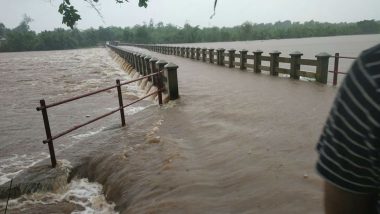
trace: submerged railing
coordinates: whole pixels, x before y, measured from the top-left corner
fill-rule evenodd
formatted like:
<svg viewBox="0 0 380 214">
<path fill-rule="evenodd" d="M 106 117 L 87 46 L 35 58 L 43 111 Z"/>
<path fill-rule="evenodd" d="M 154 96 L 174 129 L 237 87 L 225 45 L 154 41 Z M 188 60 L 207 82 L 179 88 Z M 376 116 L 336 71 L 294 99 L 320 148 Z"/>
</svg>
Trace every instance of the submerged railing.
<svg viewBox="0 0 380 214">
<path fill-rule="evenodd" d="M 179 67 L 171 63 L 167 64 L 164 60 L 151 59 L 148 61 L 144 60 L 145 69 L 141 69 L 142 64 L 140 62 L 142 58 L 141 54 L 124 50 L 113 46 L 108 46 L 127 62 L 131 67 L 135 69 L 140 73 L 141 77 L 130 81 L 122 82 L 117 78 L 115 85 L 88 93 L 46 105 L 45 99 L 40 100 L 40 106 L 35 109 L 42 112 L 42 114 L 46 135 L 46 139 L 42 141 L 44 144 L 48 144 L 52 167 L 56 167 L 56 160 L 53 141 L 82 127 L 95 122 L 101 119 L 111 115 L 117 112 L 120 112 L 121 122 L 122 127 L 126 125 L 125 120 L 124 108 L 132 105 L 144 99 L 157 94 L 159 106 L 163 104 L 163 99 L 162 92 L 168 92 L 169 99 L 173 100 L 178 98 L 177 68 Z M 75 126 L 52 136 L 47 109 L 67 103 L 116 88 L 117 89 L 118 97 L 119 107 L 107 113 L 81 124 Z M 132 102 L 125 105 L 123 104 L 123 100 L 121 86 L 127 85 L 142 80 L 147 79 L 152 82 L 153 85 L 157 87 L 157 90 L 150 93 Z M 147 71 L 148 66 L 150 71 L 148 73 Z M 138 54 L 141 57 L 137 57 Z"/>
<path fill-rule="evenodd" d="M 212 48 L 208 49 L 207 48 L 181 47 L 157 45 L 141 44 L 118 43 L 118 45 L 123 45 L 134 46 L 165 54 L 174 55 L 219 65 L 231 68 L 239 67 L 242 70 L 252 69 L 254 73 L 260 73 L 263 71 L 268 71 L 270 75 L 275 76 L 282 74 L 289 75 L 290 78 L 295 79 L 299 79 L 302 77 L 313 79 L 320 83 L 327 84 L 328 80 L 329 66 L 329 60 L 332 56 L 327 53 L 320 53 L 315 56 L 315 59 L 302 59 L 303 53 L 296 51 L 289 54 L 290 57 L 282 57 L 279 51 L 271 51 L 268 56 L 263 55 L 263 51 L 259 50 L 253 51 L 253 55 L 250 55 L 247 50 L 242 50 L 237 53 L 235 49 L 231 49 L 226 52 L 226 49 L 222 48 L 216 50 Z M 337 85 L 337 74 L 345 74 L 334 69 L 334 76 L 333 85 Z M 315 71 L 309 70 L 302 70 L 302 66 L 314 67 Z M 269 66 L 264 66 L 262 62 L 269 62 Z M 338 57 L 338 61 L 334 63 L 337 68 L 339 61 L 339 54 Z M 354 57 L 340 57 L 341 58 L 354 59 Z"/>
</svg>

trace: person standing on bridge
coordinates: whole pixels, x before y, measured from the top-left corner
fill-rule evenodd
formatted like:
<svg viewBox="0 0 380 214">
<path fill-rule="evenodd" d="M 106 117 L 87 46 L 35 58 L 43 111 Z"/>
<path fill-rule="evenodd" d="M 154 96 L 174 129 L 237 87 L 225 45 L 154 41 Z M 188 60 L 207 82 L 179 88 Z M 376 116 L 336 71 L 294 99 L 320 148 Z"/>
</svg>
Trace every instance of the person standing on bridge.
<svg viewBox="0 0 380 214">
<path fill-rule="evenodd" d="M 380 191 L 380 44 L 363 52 L 354 63 L 339 90 L 336 97 L 329 116 L 323 130 L 317 146 L 319 157 L 316 167 L 318 173 L 325 179 L 324 192 L 325 214 L 342 214 L 377 213 L 378 196 Z"/>
</svg>

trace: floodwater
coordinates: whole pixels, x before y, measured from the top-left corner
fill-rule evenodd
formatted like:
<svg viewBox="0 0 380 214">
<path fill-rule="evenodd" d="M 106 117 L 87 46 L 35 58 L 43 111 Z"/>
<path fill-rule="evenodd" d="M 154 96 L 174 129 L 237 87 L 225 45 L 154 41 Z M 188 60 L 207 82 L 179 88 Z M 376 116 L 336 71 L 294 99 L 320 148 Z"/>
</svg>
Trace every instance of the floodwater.
<svg viewBox="0 0 380 214">
<path fill-rule="evenodd" d="M 55 142 L 58 161 L 68 162 L 72 166 L 75 177 L 68 186 L 59 192 L 42 194 L 38 193 L 11 200 L 10 207 L 14 213 L 25 212 L 33 213 L 59 211 L 63 213 L 79 212 L 159 213 L 322 213 L 322 181 L 314 171 L 314 164 L 317 158 L 315 146 L 336 92 L 336 88 L 312 82 L 299 81 L 225 68 L 174 56 L 163 55 L 135 48 L 131 48 L 180 65 L 178 70 L 180 99 L 160 107 L 148 100 L 127 109 L 127 127 L 121 129 L 119 114 L 97 122 Z M 113 84 L 116 78 L 124 80 L 129 78 L 109 51 L 103 48 L 64 51 L 0 53 L 0 116 L 0 183 L 5 183 L 23 170 L 35 164 L 49 164 L 47 146 L 41 142 L 45 138 L 41 114 L 35 110 L 42 97 L 49 103 L 54 102 Z M 118 105 L 116 91 L 110 91 L 49 110 L 53 134 L 106 112 Z M 292 43 L 300 52 L 316 54 L 323 48 L 322 43 L 332 51 L 351 55 L 380 42 L 378 35 L 366 36 L 332 37 L 289 40 L 275 40 L 265 41 L 270 50 L 275 48 L 284 52 L 289 51 Z M 137 84 L 124 88 L 125 103 L 142 94 L 143 90 Z M 245 42 L 237 43 L 208 43 L 201 46 L 229 47 L 250 49 Z M 341 52 L 351 46 L 352 52 Z M 4 208 L 5 201 L 1 201 L 0 208 Z"/>
</svg>

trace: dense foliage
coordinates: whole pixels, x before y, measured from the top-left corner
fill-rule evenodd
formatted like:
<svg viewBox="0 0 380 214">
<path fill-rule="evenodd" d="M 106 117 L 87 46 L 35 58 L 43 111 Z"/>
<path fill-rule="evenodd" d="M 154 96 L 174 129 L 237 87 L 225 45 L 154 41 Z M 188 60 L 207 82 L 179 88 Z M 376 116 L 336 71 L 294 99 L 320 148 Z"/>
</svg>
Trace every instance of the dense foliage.
<svg viewBox="0 0 380 214">
<path fill-rule="evenodd" d="M 63 0 L 61 4 L 59 5 L 58 12 L 63 15 L 62 16 L 62 23 L 73 29 L 77 21 L 81 20 L 81 17 L 78 10 L 71 4 L 70 0 Z M 83 0 L 85 1 L 91 5 L 99 14 L 100 15 L 99 11 L 96 7 L 94 3 L 98 3 L 100 1 L 98 0 Z M 147 7 L 147 4 L 148 0 L 139 0 L 139 4 L 138 2 L 139 7 Z M 115 0 L 116 3 L 123 3 L 128 2 L 128 0 Z M 217 0 L 215 0 L 215 5 L 216 3 Z"/>
<path fill-rule="evenodd" d="M 74 30 L 55 29 L 54 31 L 45 31 L 38 33 L 30 30 L 28 24 L 31 20 L 26 16 L 19 26 L 13 29 L 8 29 L 0 22 L 0 38 L 4 36 L 6 40 L 0 43 L 0 51 L 16 51 L 69 49 L 94 46 L 105 41 L 116 40 L 132 43 L 182 43 L 205 42 L 234 41 L 275 39 L 344 35 L 365 34 L 380 33 L 380 22 L 373 20 L 366 20 L 355 23 L 322 23 L 314 21 L 310 21 L 303 23 L 287 21 L 264 24 L 255 24 L 250 22 L 246 22 L 241 25 L 233 27 L 212 27 L 202 28 L 188 24 L 180 27 L 170 24 L 165 25 L 161 22 L 154 24 L 152 20 L 149 24 L 138 25 L 124 28 L 118 27 L 99 27 L 97 30 L 92 28 L 85 30 L 72 29 Z"/>
</svg>

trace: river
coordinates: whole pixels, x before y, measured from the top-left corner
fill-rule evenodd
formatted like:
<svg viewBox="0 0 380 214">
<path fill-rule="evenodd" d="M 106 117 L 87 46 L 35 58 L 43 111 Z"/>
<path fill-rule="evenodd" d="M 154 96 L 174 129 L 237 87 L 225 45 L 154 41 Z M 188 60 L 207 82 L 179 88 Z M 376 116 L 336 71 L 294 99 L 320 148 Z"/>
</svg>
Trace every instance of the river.
<svg viewBox="0 0 380 214">
<path fill-rule="evenodd" d="M 127 128 L 120 128 L 120 118 L 117 114 L 78 131 L 55 142 L 58 160 L 65 160 L 75 167 L 75 176 L 70 185 L 59 192 L 44 194 L 33 194 L 10 201 L 10 210 L 14 212 L 32 212 L 59 210 L 63 213 L 79 212 L 166 213 L 322 213 L 322 199 L 321 180 L 313 170 L 316 158 L 315 145 L 336 92 L 334 87 L 313 83 L 244 72 L 172 56 L 163 55 L 133 48 L 179 65 L 179 88 L 181 99 L 170 103 L 160 108 L 153 102 L 148 100 L 127 109 Z M 48 164 L 48 147 L 41 142 L 45 138 L 41 114 L 35 110 L 42 97 L 50 103 L 104 87 L 114 83 L 117 78 L 124 80 L 129 78 L 107 49 L 103 48 L 39 52 L 0 53 L 0 117 L 0 184 L 6 182 L 22 171 L 36 164 Z M 259 48 L 268 51 L 276 49 L 286 53 L 296 50 L 303 52 L 306 57 L 312 57 L 320 52 L 339 52 L 343 55 L 356 56 L 364 49 L 380 42 L 379 35 L 354 36 L 238 42 L 195 44 L 191 46 L 255 50 Z M 53 133 L 57 132 L 106 112 L 118 105 L 115 91 L 109 91 L 99 95 L 49 110 Z M 127 102 L 144 93 L 142 89 L 135 84 L 123 90 Z M 341 68 L 348 68 L 351 62 L 347 61 Z M 1 201 L 0 208 L 4 208 L 5 201 Z"/>
</svg>

